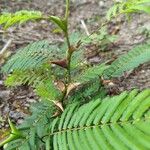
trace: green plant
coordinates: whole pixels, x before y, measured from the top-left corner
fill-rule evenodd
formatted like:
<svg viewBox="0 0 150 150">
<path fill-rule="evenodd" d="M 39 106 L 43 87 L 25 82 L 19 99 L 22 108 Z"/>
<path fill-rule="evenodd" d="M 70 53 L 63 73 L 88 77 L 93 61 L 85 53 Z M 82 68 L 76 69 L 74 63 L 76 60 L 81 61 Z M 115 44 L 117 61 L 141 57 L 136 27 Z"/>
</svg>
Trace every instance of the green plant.
<svg viewBox="0 0 150 150">
<path fill-rule="evenodd" d="M 97 150 L 102 149 L 144 149 L 149 149 L 150 147 L 149 141 L 150 141 L 149 133 L 145 130 L 149 128 L 149 106 L 150 102 L 149 100 L 150 90 L 146 90 L 138 94 L 138 90 L 134 90 L 129 93 L 124 91 L 121 95 L 113 97 L 112 98 L 108 97 L 102 100 L 98 98 L 98 99 L 90 101 L 89 103 L 82 106 L 76 103 L 68 107 L 64 112 L 61 117 L 54 120 L 52 124 L 55 124 L 55 126 L 51 126 L 51 130 L 49 134 L 47 134 L 47 140 L 45 135 L 45 140 L 53 141 L 52 149 L 93 149 Z M 133 137 L 133 143 L 131 141 Z"/>
<path fill-rule="evenodd" d="M 9 13 L 5 13 L 1 15 L 0 20 L 0 24 L 4 26 L 4 29 L 6 29 L 12 26 L 13 25 L 18 24 L 16 23 L 20 23 L 21 24 L 30 20 L 33 20 L 42 19 L 43 17 L 41 13 L 42 12 L 36 11 L 31 11 L 21 10 L 23 11 L 19 11 L 14 14 Z"/>
<path fill-rule="evenodd" d="M 149 89 L 139 93 L 138 89 L 130 92 L 124 92 L 118 96 L 93 99 L 88 103 L 80 106 L 80 102 L 76 102 L 68 106 L 61 116 L 54 119 L 50 118 L 50 115 L 52 115 L 52 109 L 50 113 L 49 105 L 43 105 L 43 103 L 34 107 L 33 111 L 35 111 L 34 115 L 27 119 L 23 126 L 18 129 L 27 136 L 25 138 L 16 140 L 9 144 L 5 146 L 7 150 L 8 149 L 36 149 L 41 148 L 49 150 L 50 149 L 86 149 L 84 148 L 93 149 L 140 149 L 149 149 L 150 145 L 149 144 L 150 137 L 149 136 L 149 121 L 150 115 L 149 111 L 150 101 L 150 91 Z M 30 133 L 27 132 L 27 130 L 30 126 Z"/>
<path fill-rule="evenodd" d="M 122 14 L 127 14 L 127 15 L 131 13 L 140 12 L 145 12 L 149 14 L 150 12 L 150 1 L 148 0 L 128 0 L 124 1 L 126 0 L 122 0 L 120 1 L 115 3 L 115 5 L 109 9 L 109 12 L 108 10 L 106 18 L 109 20 L 113 19 L 112 18 Z"/>
<path fill-rule="evenodd" d="M 84 43 L 87 44 L 93 44 L 97 45 L 98 49 L 101 51 L 106 51 L 109 45 L 115 42 L 117 39 L 118 38 L 117 35 L 112 35 L 108 33 L 107 28 L 106 26 L 103 26 L 99 31 L 92 34 L 87 38 L 85 39 Z"/>
<path fill-rule="evenodd" d="M 73 149 L 118 149 L 150 149 L 149 125 L 150 111 L 149 112 L 150 102 L 150 90 L 148 89 L 141 92 L 134 90 L 130 92 L 124 92 L 117 96 L 112 97 L 105 95 L 107 94 L 102 84 L 101 77 L 111 78 L 121 76 L 124 72 L 134 68 L 141 64 L 150 61 L 149 44 L 140 45 L 114 61 L 110 66 L 105 63 L 97 65 L 90 65 L 84 58 L 83 48 L 85 44 L 92 42 L 92 39 L 96 43 L 100 40 L 105 40 L 105 34 L 97 34 L 93 33 L 90 37 L 86 37 L 78 33 L 69 34 L 68 30 L 69 0 L 66 0 L 66 10 L 64 18 L 62 18 L 55 16 L 44 16 L 41 12 L 31 11 L 20 11 L 14 14 L 4 14 L 0 16 L 0 24 L 4 26 L 4 29 L 19 23 L 23 23 L 27 21 L 40 20 L 42 19 L 54 22 L 64 34 L 65 40 L 64 44 L 55 45 L 45 40 L 32 43 L 21 49 L 8 60 L 1 70 L 7 77 L 5 84 L 8 86 L 14 86 L 27 84 L 31 86 L 40 97 L 39 102 L 31 106 L 32 115 L 25 119 L 24 123 L 17 127 L 16 128 L 9 119 L 10 128 L 11 126 L 10 136 L 0 144 L 0 147 L 4 145 L 4 149 L 9 150 L 18 149 L 22 150 L 58 149 L 62 150 Z M 150 1 L 140 1 L 136 0 L 136 6 L 134 9 L 126 1 L 126 11 L 121 13 L 136 12 L 142 4 Z"/>
<path fill-rule="evenodd" d="M 146 39 L 149 39 L 150 35 L 150 29 L 145 27 L 141 27 L 143 28 L 140 28 L 139 33 L 145 36 Z"/>
<path fill-rule="evenodd" d="M 126 54 L 123 55 L 114 61 L 107 70 L 106 69 L 104 74 L 109 77 L 117 77 L 121 76 L 124 72 L 135 68 L 136 67 L 140 65 L 138 64 L 144 64 L 142 63 L 149 62 L 150 60 L 150 52 L 149 47 L 150 49 L 150 45 L 149 43 L 147 44 L 140 45 L 135 47 Z"/>
</svg>

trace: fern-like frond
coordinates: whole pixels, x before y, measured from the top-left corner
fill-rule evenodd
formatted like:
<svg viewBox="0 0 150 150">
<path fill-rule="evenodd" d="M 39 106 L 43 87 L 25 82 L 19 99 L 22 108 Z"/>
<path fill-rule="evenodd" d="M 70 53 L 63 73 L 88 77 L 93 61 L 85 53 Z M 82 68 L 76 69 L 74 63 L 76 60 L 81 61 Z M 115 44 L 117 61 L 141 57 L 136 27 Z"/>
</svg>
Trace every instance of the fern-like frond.
<svg viewBox="0 0 150 150">
<path fill-rule="evenodd" d="M 83 83 L 84 82 L 88 82 L 94 79 L 98 79 L 99 81 L 99 77 L 102 76 L 103 72 L 109 67 L 104 64 L 99 64 L 101 65 L 97 65 L 93 67 L 87 68 L 80 73 L 76 78 L 75 81 L 78 82 Z"/>
<path fill-rule="evenodd" d="M 130 92 L 124 92 L 117 96 L 111 97 L 107 97 L 103 99 L 98 98 L 80 106 L 80 103 L 78 102 L 71 104 L 67 107 L 61 116 L 55 119 L 51 120 L 51 116 L 53 111 L 50 106 L 48 109 L 49 104 L 43 105 L 39 105 L 34 107 L 35 111 L 34 116 L 30 117 L 24 125 L 19 129 L 23 130 L 31 129 L 26 132 L 26 139 L 22 139 L 14 141 L 10 143 L 6 146 L 5 150 L 19 149 L 20 150 L 24 148 L 27 150 L 31 149 L 35 149 L 40 150 L 41 148 L 47 150 L 51 149 L 56 150 L 75 150 L 77 149 L 82 150 L 86 149 L 91 150 L 121 150 L 145 150 L 150 149 L 150 88 L 141 92 L 134 90 Z M 11 147 L 13 143 L 13 148 Z"/>
<path fill-rule="evenodd" d="M 51 148 L 55 150 L 59 149 L 60 150 L 74 150 L 78 149 L 82 150 L 86 149 L 91 150 L 130 150 L 143 150 L 150 149 L 150 135 L 149 131 L 150 127 L 150 116 L 146 115 L 150 108 L 150 88 L 140 93 L 136 90 L 129 92 L 124 92 L 118 96 L 111 97 L 107 97 L 102 100 L 98 99 L 82 106 L 80 108 L 78 104 L 73 104 L 66 109 L 62 115 L 60 119 L 56 119 L 53 123 L 55 126 L 50 134 L 52 143 Z"/>
<path fill-rule="evenodd" d="M 114 61 L 110 66 L 104 73 L 104 76 L 111 77 L 118 77 L 122 75 L 126 71 L 128 71 L 135 68 L 141 64 L 146 63 L 144 62 L 149 62 L 150 60 L 150 44 L 145 44 L 137 46 L 131 50 L 126 54 L 123 55 Z"/>
<path fill-rule="evenodd" d="M 125 1 L 123 0 L 120 2 L 115 3 L 117 4 L 113 4 L 115 5 L 108 10 L 110 11 L 108 11 L 106 16 L 107 20 L 111 20 L 112 18 L 117 16 L 121 14 L 127 14 L 132 13 L 139 12 L 143 11 L 142 12 L 150 13 L 150 0 L 129 0 Z"/>
<path fill-rule="evenodd" d="M 117 17 L 116 16 L 121 14 L 123 11 L 125 7 L 126 9 L 126 3 L 124 2 L 120 3 L 117 3 L 108 10 L 106 16 L 107 20 L 109 20 L 110 21 L 113 17 Z"/>
<path fill-rule="evenodd" d="M 59 99 L 61 95 L 61 92 L 58 90 L 54 84 L 51 79 L 46 79 L 48 80 L 44 80 L 38 84 L 35 88 L 35 91 L 37 94 L 38 95 L 42 98 L 52 101 L 56 100 L 60 100 Z"/>
<path fill-rule="evenodd" d="M 46 63 L 51 60 L 53 59 L 53 57 L 52 53 L 54 52 L 54 55 L 56 50 L 57 52 L 57 46 L 52 45 L 48 45 L 50 44 L 46 41 L 44 40 L 42 41 L 40 41 L 34 42 L 30 44 L 24 48 L 19 49 L 18 52 L 11 57 L 2 68 L 2 71 L 5 73 L 10 73 L 12 71 L 23 71 L 27 69 L 38 69 L 36 68 L 41 67 L 42 64 Z"/>
<path fill-rule="evenodd" d="M 0 15 L 0 25 L 3 25 L 5 29 L 9 28 L 9 27 L 14 25 L 18 23 L 20 24 L 26 22 L 30 20 L 34 20 L 41 19 L 42 17 L 42 13 L 39 11 L 32 11 L 23 10 L 19 11 L 13 14 L 11 13 L 4 13 Z"/>
<path fill-rule="evenodd" d="M 61 96 L 61 93 L 56 87 L 52 81 L 51 73 L 50 75 L 46 70 L 42 71 L 44 70 L 40 68 L 37 70 L 29 70 L 22 72 L 23 71 L 18 71 L 14 72 L 7 77 L 5 81 L 5 85 L 8 86 L 14 86 L 25 85 L 29 85 L 33 87 L 37 95 L 41 97 L 39 98 L 50 100 L 55 100 Z"/>
<path fill-rule="evenodd" d="M 105 97 L 107 93 L 103 86 L 102 86 L 100 82 L 97 81 L 100 79 L 95 78 L 97 79 L 92 80 L 89 82 L 87 82 L 78 86 L 78 87 L 70 92 L 67 98 L 67 104 L 69 103 L 80 102 L 82 104 L 88 103 L 92 98 L 93 100 L 99 98 L 103 99 Z"/>
<path fill-rule="evenodd" d="M 54 108 L 53 103 L 52 103 L 48 101 L 44 101 L 40 102 L 37 103 L 33 104 L 32 105 L 31 109 L 32 115 L 29 117 L 27 117 L 22 125 L 17 128 L 23 133 L 26 138 L 25 139 L 17 140 L 13 141 L 6 145 L 4 147 L 5 150 L 11 150 L 15 149 L 22 150 L 38 150 L 43 148 L 45 144 L 44 143 L 42 140 L 42 137 L 47 134 L 48 131 L 49 133 L 49 129 L 50 125 L 49 124 L 52 120 L 52 116 L 54 112 Z"/>
<path fill-rule="evenodd" d="M 39 83 L 44 81 L 45 80 L 50 79 L 50 74 L 51 76 L 50 70 L 50 66 L 46 67 L 44 66 L 46 65 L 43 65 L 37 69 L 31 70 L 30 69 L 28 70 L 23 71 L 23 72 L 18 70 L 13 72 L 7 76 L 6 80 L 5 81 L 5 85 L 9 87 L 10 86 L 15 86 L 26 85 L 24 84 L 29 85 L 33 87 L 36 87 Z"/>
</svg>

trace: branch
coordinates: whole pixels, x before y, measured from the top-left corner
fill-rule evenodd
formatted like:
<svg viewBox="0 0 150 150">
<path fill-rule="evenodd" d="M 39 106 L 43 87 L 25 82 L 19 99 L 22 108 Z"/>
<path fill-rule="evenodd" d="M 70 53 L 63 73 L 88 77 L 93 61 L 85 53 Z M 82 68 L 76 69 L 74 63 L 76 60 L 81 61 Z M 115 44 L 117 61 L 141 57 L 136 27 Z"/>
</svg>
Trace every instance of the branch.
<svg viewBox="0 0 150 150">
<path fill-rule="evenodd" d="M 4 56 L 3 55 L 6 51 L 9 46 L 11 45 L 12 41 L 12 39 L 9 39 L 7 43 L 5 45 L 0 52 L 0 56 Z"/>
<path fill-rule="evenodd" d="M 88 37 L 89 35 L 90 37 L 90 34 L 84 21 L 85 20 L 81 20 L 81 25 L 82 23 L 83 28 L 85 31 Z"/>
</svg>

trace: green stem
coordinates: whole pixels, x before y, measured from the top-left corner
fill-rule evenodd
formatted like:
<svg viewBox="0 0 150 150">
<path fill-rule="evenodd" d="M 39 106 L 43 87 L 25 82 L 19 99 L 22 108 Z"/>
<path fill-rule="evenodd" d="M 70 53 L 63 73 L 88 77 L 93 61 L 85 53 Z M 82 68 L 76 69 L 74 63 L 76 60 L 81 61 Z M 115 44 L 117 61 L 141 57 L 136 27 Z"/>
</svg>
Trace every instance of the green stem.
<svg viewBox="0 0 150 150">
<path fill-rule="evenodd" d="M 67 23 L 68 21 L 69 13 L 70 1 L 71 0 L 66 0 L 66 6 L 65 19 Z"/>
<path fill-rule="evenodd" d="M 71 82 L 71 59 L 72 55 L 71 46 L 68 33 L 68 32 L 65 33 L 65 37 L 67 42 L 67 48 L 68 46 L 66 54 L 67 53 L 66 55 L 67 61 L 67 76 L 66 74 L 67 81 L 68 82 L 64 83 L 65 88 L 63 92 L 63 94 L 61 100 L 63 102 L 66 96 L 68 87 L 70 82 Z"/>
<path fill-rule="evenodd" d="M 68 44 L 67 55 L 67 65 L 68 79 L 68 83 L 72 82 L 71 81 L 71 59 L 72 55 L 71 46 L 68 34 L 67 32 L 65 36 L 66 36 L 67 46 Z"/>
<path fill-rule="evenodd" d="M 19 139 L 23 138 L 21 139 L 25 138 L 22 134 L 18 132 L 18 134 L 12 133 L 10 133 L 10 136 L 2 142 L 0 143 L 0 147 L 1 147 L 10 142 L 15 140 Z"/>
<path fill-rule="evenodd" d="M 68 20 L 69 14 L 70 0 L 66 0 L 66 5 L 65 20 L 67 28 L 66 33 L 65 31 L 65 36 L 67 44 L 67 48 L 68 46 L 66 54 L 67 64 L 67 82 L 65 83 L 65 87 L 62 97 L 61 101 L 63 102 L 66 96 L 69 83 L 71 82 L 71 59 L 72 55 L 71 46 L 69 38 L 68 29 Z"/>
</svg>

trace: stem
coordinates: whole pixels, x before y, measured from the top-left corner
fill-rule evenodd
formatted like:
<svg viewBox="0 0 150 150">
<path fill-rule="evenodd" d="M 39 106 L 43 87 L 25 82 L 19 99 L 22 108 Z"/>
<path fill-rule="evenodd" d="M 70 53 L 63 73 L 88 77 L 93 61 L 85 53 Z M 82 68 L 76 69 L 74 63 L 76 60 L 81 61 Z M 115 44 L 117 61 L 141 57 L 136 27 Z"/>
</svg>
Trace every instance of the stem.
<svg viewBox="0 0 150 150">
<path fill-rule="evenodd" d="M 66 33 L 65 37 L 66 35 L 67 47 L 68 45 L 67 54 L 67 65 L 68 79 L 68 83 L 72 82 L 71 81 L 71 69 L 70 71 L 71 57 L 72 55 L 70 42 L 69 39 L 68 33 Z"/>
<path fill-rule="evenodd" d="M 69 38 L 68 29 L 68 20 L 69 14 L 70 0 L 66 0 L 66 5 L 65 18 L 67 29 L 66 33 L 65 31 L 65 36 L 67 44 L 67 48 L 68 46 L 66 54 L 67 64 L 67 82 L 65 83 L 65 87 L 62 97 L 61 101 L 63 102 L 66 96 L 68 87 L 70 82 L 71 82 L 71 61 L 72 53 L 71 46 Z"/>
<path fill-rule="evenodd" d="M 0 55 L 3 55 L 11 44 L 12 43 L 12 39 L 9 39 L 5 46 L 3 48 L 0 52 Z"/>
<path fill-rule="evenodd" d="M 67 43 L 68 49 L 69 51 L 71 48 L 71 46 L 69 38 L 68 31 L 65 35 Z"/>
<path fill-rule="evenodd" d="M 68 46 L 67 51 L 66 57 L 67 61 L 67 81 L 68 82 L 64 83 L 65 88 L 63 92 L 63 94 L 61 100 L 63 102 L 66 96 L 68 87 L 70 82 L 71 82 L 71 67 L 70 69 L 71 63 L 71 58 L 72 54 L 70 41 L 69 38 L 68 31 L 67 33 L 66 31 L 65 36 L 67 43 L 67 48 Z"/>
<path fill-rule="evenodd" d="M 64 84 L 65 88 L 63 92 L 62 99 L 61 97 L 61 102 L 63 102 L 66 96 L 67 92 L 67 84 Z"/>
<path fill-rule="evenodd" d="M 66 6 L 65 19 L 68 24 L 69 11 L 70 4 L 70 0 L 66 0 Z"/>
<path fill-rule="evenodd" d="M 71 82 L 71 61 L 72 53 L 71 46 L 68 33 L 67 31 L 65 34 L 65 36 L 67 43 L 67 48 L 68 46 L 67 51 L 67 55 L 66 53 L 67 57 L 66 55 L 67 61 L 67 83 L 63 85 L 65 85 L 65 87 L 61 101 L 63 102 L 66 96 L 68 87 L 70 82 Z"/>
<path fill-rule="evenodd" d="M 68 48 L 67 51 L 67 55 L 66 53 L 67 57 L 66 55 L 67 61 L 67 76 L 68 80 L 67 83 L 70 83 L 71 81 L 71 69 L 70 71 L 71 57 L 72 55 L 71 46 L 68 33 L 68 20 L 69 14 L 70 0 L 66 0 L 66 7 L 65 16 L 65 20 L 67 28 L 67 31 L 65 32 L 65 36 L 67 43 Z"/>
</svg>

